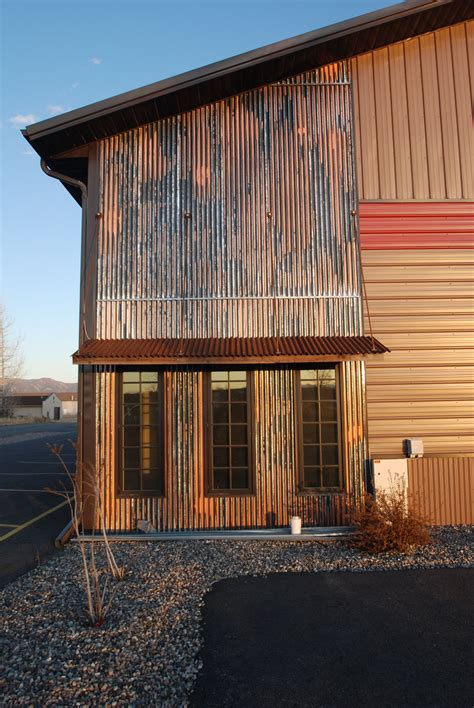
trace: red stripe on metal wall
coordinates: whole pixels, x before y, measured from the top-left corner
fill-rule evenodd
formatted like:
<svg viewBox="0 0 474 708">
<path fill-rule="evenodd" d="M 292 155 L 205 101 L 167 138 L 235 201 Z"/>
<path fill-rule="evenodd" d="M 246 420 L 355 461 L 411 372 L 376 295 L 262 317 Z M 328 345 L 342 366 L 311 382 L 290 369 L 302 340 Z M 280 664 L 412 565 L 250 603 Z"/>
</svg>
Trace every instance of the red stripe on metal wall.
<svg viewBox="0 0 474 708">
<path fill-rule="evenodd" d="M 459 249 L 474 248 L 474 203 L 470 202 L 360 202 L 360 211 L 361 249 L 366 250 L 447 249 Z"/>
</svg>

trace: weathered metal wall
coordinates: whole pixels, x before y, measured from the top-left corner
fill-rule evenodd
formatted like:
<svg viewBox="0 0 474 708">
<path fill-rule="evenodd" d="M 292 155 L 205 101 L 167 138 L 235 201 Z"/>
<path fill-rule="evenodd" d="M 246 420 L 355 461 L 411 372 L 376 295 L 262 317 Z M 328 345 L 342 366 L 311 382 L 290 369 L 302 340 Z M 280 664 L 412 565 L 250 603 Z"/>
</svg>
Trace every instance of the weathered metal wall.
<svg viewBox="0 0 474 708">
<path fill-rule="evenodd" d="M 472 104 L 474 97 L 474 20 L 423 35 L 357 56 L 351 62 L 354 86 L 355 121 L 359 194 L 361 199 L 375 200 L 406 199 L 474 199 Z"/>
<path fill-rule="evenodd" d="M 290 514 L 299 513 L 305 525 L 333 526 L 348 523 L 351 506 L 362 492 L 366 454 L 366 441 L 363 424 L 364 412 L 364 370 L 362 361 L 341 364 L 341 392 L 344 420 L 342 426 L 345 431 L 342 448 L 345 476 L 345 494 L 298 495 L 294 409 L 293 374 L 290 368 L 255 372 L 255 424 L 254 459 L 256 486 L 254 496 L 206 497 L 204 453 L 206 438 L 204 431 L 203 372 L 190 368 L 174 368 L 165 372 L 165 404 L 166 416 L 165 447 L 167 451 L 165 467 L 165 497 L 116 498 L 116 449 L 112 441 L 116 438 L 116 373 L 113 367 L 98 367 L 96 376 L 97 396 L 97 468 L 100 472 L 106 524 L 110 530 L 135 530 L 137 519 L 149 519 L 158 530 L 257 528 L 288 525 Z"/>
<path fill-rule="evenodd" d="M 361 318 L 357 227 L 352 213 L 357 207 L 352 156 L 351 91 L 346 65 L 341 63 L 225 100 L 100 141 L 100 220 L 98 238 L 98 281 L 97 338 L 212 337 L 286 335 L 361 335 Z"/>
<path fill-rule="evenodd" d="M 362 335 L 362 316 L 354 167 L 352 156 L 351 89 L 346 65 L 341 63 L 136 129 L 99 142 L 99 218 L 97 222 L 97 338 L 133 338 L 331 335 Z M 343 429 L 344 494 L 297 495 L 292 371 L 288 369 L 255 372 L 255 442 L 256 495 L 215 497 L 205 495 L 203 372 L 184 367 L 166 371 L 166 485 L 164 498 L 116 498 L 116 371 L 111 367 L 97 367 L 97 465 L 101 473 L 107 527 L 115 530 L 134 529 L 138 518 L 147 518 L 159 529 L 208 529 L 288 525 L 289 514 L 299 511 L 305 524 L 333 525 L 346 523 L 348 507 L 362 492 L 366 451 L 363 362 L 341 364 L 341 389 L 343 393 Z"/>
<path fill-rule="evenodd" d="M 429 522 L 435 525 L 450 525 L 467 524 L 472 525 L 474 521 L 474 458 L 444 457 L 442 458 L 425 458 L 408 461 L 409 504 L 418 512 L 427 518 Z"/>
</svg>

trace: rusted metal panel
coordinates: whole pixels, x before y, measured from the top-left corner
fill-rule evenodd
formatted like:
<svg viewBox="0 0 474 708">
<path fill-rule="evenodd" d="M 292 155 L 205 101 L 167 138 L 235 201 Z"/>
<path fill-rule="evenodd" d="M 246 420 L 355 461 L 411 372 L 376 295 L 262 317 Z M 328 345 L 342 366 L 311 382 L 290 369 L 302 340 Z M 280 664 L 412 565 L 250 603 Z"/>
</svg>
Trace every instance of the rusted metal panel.
<svg viewBox="0 0 474 708">
<path fill-rule="evenodd" d="M 467 524 L 472 525 L 474 521 L 474 457 L 448 457 L 438 458 L 437 457 L 408 460 L 409 503 L 411 507 L 426 518 L 434 525 L 450 525 Z"/>
<path fill-rule="evenodd" d="M 466 202 L 362 202 L 360 208 L 361 249 L 366 250 L 371 249 L 384 250 L 457 249 L 474 249 L 474 203 Z M 416 256 L 406 256 L 412 259 Z"/>
<path fill-rule="evenodd" d="M 240 360 L 244 363 L 250 361 L 254 363 L 298 361 L 317 361 L 321 359 L 335 361 L 348 357 L 358 357 L 371 354 L 389 352 L 388 348 L 372 337 L 283 337 L 227 338 L 222 339 L 208 338 L 157 339 L 93 340 L 86 342 L 74 356 L 75 363 L 117 363 L 135 362 L 148 363 L 189 363 L 225 363 L 230 360 Z"/>
<path fill-rule="evenodd" d="M 474 143 L 472 128 L 472 91 L 468 90 L 474 72 L 473 57 L 468 46 L 474 25 L 473 20 L 411 38 L 358 56 L 351 60 L 355 91 L 354 101 L 356 130 L 362 144 L 357 164 L 360 199 L 397 199 L 474 199 L 473 163 Z"/>
<path fill-rule="evenodd" d="M 345 493 L 304 495 L 298 494 L 298 477 L 296 467 L 296 440 L 293 379 L 291 367 L 254 371 L 255 392 L 254 461 L 256 472 L 256 488 L 253 496 L 206 496 L 204 447 L 206 443 L 203 398 L 204 394 L 203 371 L 192 367 L 170 367 L 165 372 L 166 427 L 165 436 L 167 453 L 166 462 L 165 493 L 163 497 L 117 498 L 115 476 L 116 462 L 113 441 L 116 428 L 115 411 L 116 371 L 114 367 L 100 366 L 96 367 L 97 403 L 97 459 L 107 528 L 114 531 L 135 530 L 137 519 L 146 518 L 159 530 L 247 528 L 262 528 L 288 526 L 291 514 L 300 514 L 305 525 L 333 526 L 349 524 L 351 510 L 363 492 L 364 467 L 367 456 L 367 445 L 364 427 L 365 403 L 364 362 L 346 362 L 339 365 L 344 422 L 343 451 L 345 480 Z"/>
<path fill-rule="evenodd" d="M 357 226 L 353 213 L 357 205 L 353 175 L 350 82 L 346 68 L 342 63 L 259 89 L 110 138 L 100 142 L 101 186 L 101 218 L 98 229 L 99 252 L 97 338 L 143 338 L 293 336 L 342 336 L 362 334 Z"/>
</svg>

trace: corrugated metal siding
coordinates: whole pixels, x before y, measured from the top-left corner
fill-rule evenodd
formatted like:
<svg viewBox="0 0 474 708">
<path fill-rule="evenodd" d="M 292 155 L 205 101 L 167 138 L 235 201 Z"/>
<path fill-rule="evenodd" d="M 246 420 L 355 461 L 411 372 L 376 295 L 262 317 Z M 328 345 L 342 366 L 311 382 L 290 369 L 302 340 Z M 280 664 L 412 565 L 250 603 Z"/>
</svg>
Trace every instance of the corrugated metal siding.
<svg viewBox="0 0 474 708">
<path fill-rule="evenodd" d="M 298 495 L 295 443 L 297 436 L 295 431 L 293 374 L 290 368 L 254 372 L 255 382 L 255 436 L 254 459 L 256 474 L 256 490 L 254 496 L 232 497 L 206 497 L 205 490 L 203 376 L 202 371 L 189 367 L 168 369 L 165 375 L 165 407 L 168 412 L 165 442 L 167 452 L 165 492 L 164 498 L 116 498 L 116 451 L 111 442 L 115 437 L 116 375 L 114 367 L 97 367 L 97 467 L 100 471 L 106 526 L 113 531 L 134 530 L 138 519 L 149 519 L 158 530 L 252 528 L 288 525 L 290 515 L 297 513 L 302 516 L 303 524 L 327 526 L 342 525 L 349 522 L 351 505 L 355 503 L 363 491 L 364 464 L 367 454 L 365 433 L 364 366 L 362 362 L 341 363 L 341 387 L 344 415 L 343 427 L 346 433 L 343 443 L 345 494 Z"/>
<path fill-rule="evenodd" d="M 474 524 L 474 459 L 450 457 L 441 458 L 425 458 L 408 461 L 409 503 L 413 509 L 424 516 L 434 525 L 443 525 Z"/>
<path fill-rule="evenodd" d="M 98 223 L 97 339 L 213 338 L 236 337 L 360 336 L 362 332 L 360 269 L 352 143 L 351 88 L 345 64 L 307 73 L 281 85 L 271 85 L 101 141 L 99 145 L 100 217 Z M 118 498 L 115 483 L 116 370 L 111 366 L 97 366 L 97 464 L 101 472 L 107 527 L 114 530 L 134 530 L 138 518 L 147 518 L 159 529 L 212 529 L 287 525 L 290 513 L 300 512 L 305 525 L 335 525 L 347 523 L 347 511 L 362 493 L 366 457 L 364 362 L 340 363 L 343 416 L 345 493 L 304 496 L 297 495 L 292 372 L 286 368 L 255 372 L 255 436 L 256 494 L 244 497 L 206 497 L 204 480 L 203 375 L 199 370 L 188 367 L 166 369 L 166 490 L 164 498 Z"/>
<path fill-rule="evenodd" d="M 444 249 L 362 250 L 362 259 L 374 336 L 378 337 L 391 349 L 391 353 L 367 362 L 367 387 L 370 453 L 376 457 L 389 457 L 403 454 L 402 443 L 404 438 L 415 437 L 423 438 L 427 455 L 474 455 L 474 250 Z M 379 240 L 383 245 L 383 235 L 393 228 L 393 204 L 377 204 Z M 406 209 L 410 221 L 411 205 L 397 204 L 397 223 L 403 223 Z M 443 205 L 434 205 L 433 213 L 443 220 Z M 430 224 L 437 230 L 436 220 L 430 217 L 426 221 L 426 233 L 430 234 Z M 362 205 L 362 212 L 372 210 L 375 205 Z M 447 227 L 445 247 L 449 245 L 451 234 Z M 361 229 L 369 221 L 362 216 Z"/>
<path fill-rule="evenodd" d="M 272 85 L 100 141 L 100 202 L 98 290 L 97 338 L 300 336 L 360 335 L 361 319 L 357 226 L 352 212 L 356 207 L 352 152 L 350 80 L 344 64 L 307 73 L 280 85 Z"/>
<path fill-rule="evenodd" d="M 413 199 L 474 199 L 472 114 L 474 63 L 473 49 L 474 22 L 470 21 L 429 33 L 358 56 L 351 61 L 354 80 L 355 123 L 357 134 L 357 159 L 359 198 L 368 200 Z"/>
</svg>

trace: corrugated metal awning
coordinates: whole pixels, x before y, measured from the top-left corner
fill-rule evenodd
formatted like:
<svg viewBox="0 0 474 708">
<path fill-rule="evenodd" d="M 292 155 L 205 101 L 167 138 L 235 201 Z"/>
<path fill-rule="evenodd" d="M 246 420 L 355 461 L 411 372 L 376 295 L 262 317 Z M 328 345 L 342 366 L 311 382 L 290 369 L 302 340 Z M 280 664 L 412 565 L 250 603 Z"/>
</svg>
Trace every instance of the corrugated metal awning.
<svg viewBox="0 0 474 708">
<path fill-rule="evenodd" d="M 369 336 L 323 337 L 302 336 L 298 337 L 211 338 L 155 339 L 90 340 L 84 343 L 73 356 L 73 362 L 77 364 L 155 364 L 159 365 L 174 364 L 189 365 L 222 364 L 302 363 L 324 361 L 339 361 L 363 358 L 373 354 L 380 354 L 391 351 L 377 340 Z"/>
</svg>

